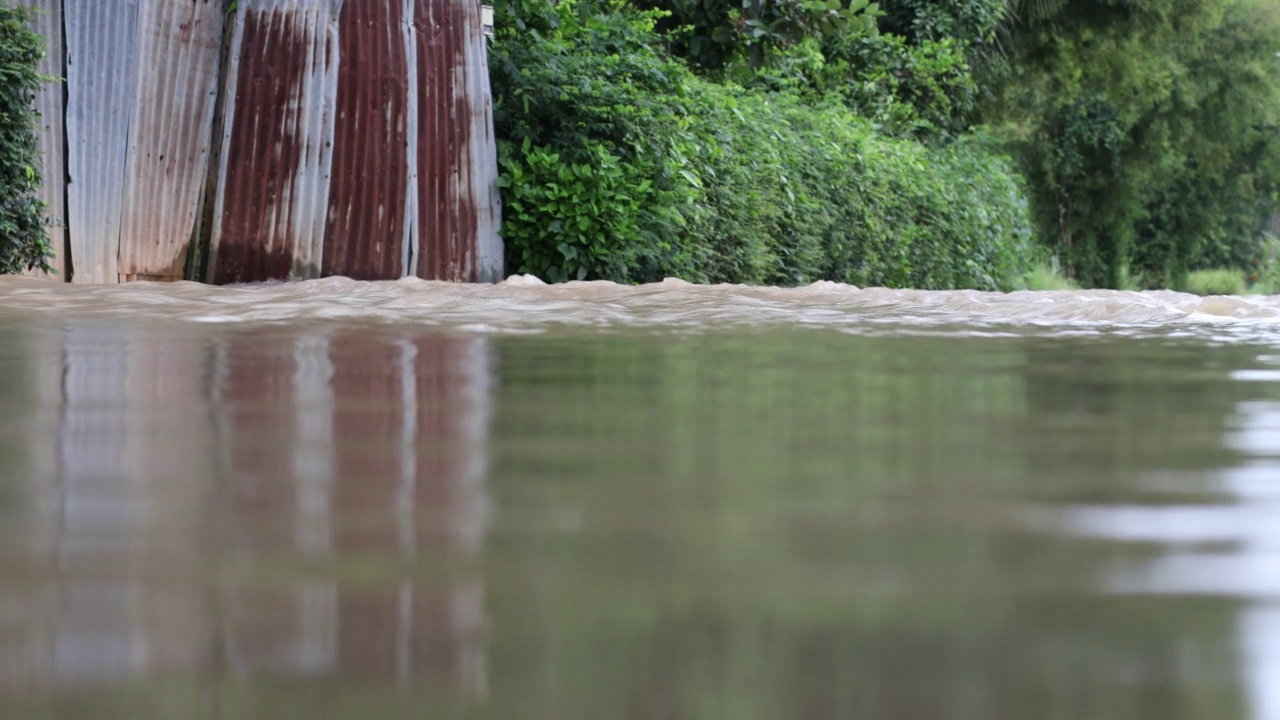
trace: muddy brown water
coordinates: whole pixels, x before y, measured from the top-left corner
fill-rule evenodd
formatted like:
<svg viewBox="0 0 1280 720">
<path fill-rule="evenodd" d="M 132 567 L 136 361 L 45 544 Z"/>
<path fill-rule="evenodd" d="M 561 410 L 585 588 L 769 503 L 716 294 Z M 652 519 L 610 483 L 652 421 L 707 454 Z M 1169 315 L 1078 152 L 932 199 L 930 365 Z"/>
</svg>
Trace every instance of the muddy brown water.
<svg viewBox="0 0 1280 720">
<path fill-rule="evenodd" d="M 663 284 L 632 288 L 593 283 L 546 287 L 520 277 L 496 286 L 335 280 L 224 289 L 188 284 L 88 288 L 9 277 L 0 280 L 0 718 L 335 718 L 728 718 L 1280 720 L 1280 299 L 1199 298 L 1171 293 L 1076 292 L 1007 294 L 903 292 L 822 284 L 791 290 Z"/>
</svg>

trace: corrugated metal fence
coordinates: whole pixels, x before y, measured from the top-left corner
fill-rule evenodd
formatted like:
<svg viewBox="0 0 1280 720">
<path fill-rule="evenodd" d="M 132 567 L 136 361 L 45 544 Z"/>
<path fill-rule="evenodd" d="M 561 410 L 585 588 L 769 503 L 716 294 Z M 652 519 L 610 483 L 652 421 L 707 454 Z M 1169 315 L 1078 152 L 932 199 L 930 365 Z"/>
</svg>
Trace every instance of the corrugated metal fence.
<svg viewBox="0 0 1280 720">
<path fill-rule="evenodd" d="M 200 278 L 219 283 L 341 275 L 362 279 L 391 279 L 406 276 L 463 281 L 494 281 L 503 273 L 496 158 L 485 43 L 477 0 L 239 0 L 235 13 L 226 12 L 227 0 L 23 0 L 44 11 L 37 28 L 50 40 L 45 72 L 68 79 L 41 95 L 46 196 L 54 221 L 49 230 L 55 248 L 69 250 L 70 267 L 57 266 L 78 283 L 178 279 L 200 269 Z"/>
</svg>

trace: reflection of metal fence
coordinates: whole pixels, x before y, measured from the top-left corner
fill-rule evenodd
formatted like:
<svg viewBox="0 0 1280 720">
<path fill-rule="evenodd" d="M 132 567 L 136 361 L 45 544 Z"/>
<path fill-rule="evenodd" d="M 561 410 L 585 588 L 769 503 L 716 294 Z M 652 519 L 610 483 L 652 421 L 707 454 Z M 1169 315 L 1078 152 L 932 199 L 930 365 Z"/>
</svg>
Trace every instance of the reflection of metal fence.
<svg viewBox="0 0 1280 720">
<path fill-rule="evenodd" d="M 64 277 L 80 284 L 194 278 L 220 283 L 342 275 L 362 279 L 390 279 L 407 276 L 462 281 L 495 281 L 502 273 L 497 167 L 482 10 L 476 0 L 240 0 L 231 14 L 220 0 L 21 0 L 42 11 L 36 27 L 50 41 L 42 72 L 67 80 L 41 94 L 43 164 L 52 243 L 61 256 L 55 265 Z"/>
<path fill-rule="evenodd" d="M 468 570 L 437 577 L 424 569 L 470 566 L 484 555 L 490 517 L 487 475 L 491 374 L 488 341 L 481 338 L 387 338 L 356 330 L 290 335 L 252 330 L 208 337 L 103 328 L 92 322 L 72 322 L 62 332 L 5 337 L 33 368 L 22 398 L 13 400 L 24 418 L 24 457 L 4 479 L 21 490 L 1 497 L 6 562 L 18 562 L 31 573 L 0 591 L 0 693 L 195 673 L 306 676 L 325 672 L 437 687 L 468 698 L 482 696 L 486 688 L 484 579 Z"/>
</svg>

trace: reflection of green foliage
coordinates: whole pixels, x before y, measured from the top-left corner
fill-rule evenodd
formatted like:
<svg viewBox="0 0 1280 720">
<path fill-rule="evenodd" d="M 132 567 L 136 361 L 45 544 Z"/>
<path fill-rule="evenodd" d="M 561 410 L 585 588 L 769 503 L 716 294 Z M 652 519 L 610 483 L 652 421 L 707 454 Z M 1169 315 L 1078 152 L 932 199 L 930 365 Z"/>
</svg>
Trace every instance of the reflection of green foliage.
<svg viewBox="0 0 1280 720">
<path fill-rule="evenodd" d="M 697 334 L 567 332 L 495 339 L 489 474 L 484 482 L 496 511 L 474 565 L 435 545 L 409 561 L 388 543 L 339 543 L 331 558 L 280 554 L 240 539 L 209 550 L 212 562 L 194 569 L 161 565 L 126 581 L 162 603 L 173 582 L 210 582 L 216 591 L 206 611 L 137 613 L 147 632 L 188 621 L 195 665 L 114 682 L 5 690 L 4 707 L 12 717 L 48 720 L 60 717 L 327 720 L 435 717 L 508 718 L 945 718 L 956 720 L 1053 717 L 1054 712 L 1103 720 L 1242 720 L 1248 716 L 1235 649 L 1237 603 L 1222 599 L 1099 595 L 1098 574 L 1152 556 L 1153 548 L 1057 537 L 1019 514 L 1026 504 L 1153 502 L 1149 481 L 1207 475 L 1205 484 L 1170 482 L 1169 502 L 1208 502 L 1217 491 L 1207 476 L 1242 459 L 1221 441 L 1237 404 L 1275 391 L 1229 380 L 1232 369 L 1255 363 L 1256 349 L 1170 340 L 902 337 L 859 337 L 819 331 L 761 330 Z M 322 675 L 295 676 L 228 656 L 226 638 L 253 645 L 242 619 L 273 618 L 279 592 L 319 582 L 335 588 L 336 614 L 310 616 L 336 640 L 341 669 Z M 396 613 L 402 588 L 458 580 L 483 590 L 483 642 L 456 624 L 450 602 L 428 603 L 406 631 Z M 30 343 L 0 330 L 0 402 L 23 408 Z M 384 517 L 394 500 L 379 493 L 335 499 L 333 523 L 349 537 L 364 537 L 365 522 Z M 464 698 L 448 667 L 456 652 L 485 667 L 484 698 Z M 420 663 L 399 677 L 394 662 L 402 642 L 445 663 Z M 278 515 L 222 517 L 277 529 Z M 339 395 L 340 407 L 367 411 L 365 395 Z M 368 468 L 354 467 L 346 485 L 377 479 Z M 377 339 L 349 360 L 377 358 Z M 359 367 L 377 382 L 385 379 L 376 363 Z M 289 612 L 315 612 L 302 602 Z"/>
<path fill-rule="evenodd" d="M 0 510 L 14 502 L 21 486 L 17 481 L 27 472 L 29 463 L 27 425 L 32 420 L 30 410 L 33 398 L 30 397 L 32 380 L 31 371 L 26 353 L 27 336 L 21 332 L 0 326 Z"/>
<path fill-rule="evenodd" d="M 591 337 L 498 341 L 502 382 L 493 443 L 498 462 L 491 487 L 511 524 L 532 530 L 491 539 L 489 586 L 495 633 L 492 649 L 499 714 L 517 709 L 561 717 L 1044 717 L 1072 689 L 1090 688 L 1090 717 L 1123 717 L 1140 697 L 1160 704 L 1162 717 L 1202 720 L 1248 717 L 1243 700 L 1232 688 L 1181 674 L 1169 659 L 1178 645 L 1204 649 L 1204 677 L 1232 677 L 1232 657 L 1213 655 L 1234 630 L 1233 602 L 1093 598 L 1095 573 L 1112 561 L 1147 559 L 1148 549 L 1050 537 L 1023 528 L 1013 507 L 1025 502 L 1125 502 L 1152 494 L 1134 483 L 1150 470 L 1197 471 L 1230 465 L 1238 456 L 1220 446 L 1225 419 L 1252 390 L 1227 383 L 1225 368 L 1205 369 L 1202 347 L 1158 343 L 847 337 L 819 333 L 763 332 L 733 337 Z M 1121 672 L 1140 672 L 1154 684 L 1140 687 L 1114 680 Z M 1226 362 L 1252 360 L 1246 349 L 1217 354 Z"/>
</svg>

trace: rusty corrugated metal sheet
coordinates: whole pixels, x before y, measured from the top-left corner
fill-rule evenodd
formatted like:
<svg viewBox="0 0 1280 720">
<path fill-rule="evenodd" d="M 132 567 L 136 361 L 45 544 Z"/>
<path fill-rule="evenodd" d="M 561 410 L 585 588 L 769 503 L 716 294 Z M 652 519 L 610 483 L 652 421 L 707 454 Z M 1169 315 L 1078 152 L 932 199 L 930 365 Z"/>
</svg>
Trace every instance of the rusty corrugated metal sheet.
<svg viewBox="0 0 1280 720">
<path fill-rule="evenodd" d="M 433 279 L 488 281 L 500 279 L 502 268 L 497 170 L 485 42 L 476 0 L 241 0 L 232 29 L 220 155 L 217 166 L 208 279 L 218 283 L 337 275 L 373 279 L 413 275 Z M 66 172 L 62 168 L 61 93 L 56 87 L 43 94 L 47 178 L 68 178 L 64 221 L 49 229 L 55 247 L 62 246 L 69 223 L 74 280 L 91 283 L 181 277 L 208 169 L 223 17 L 220 0 L 79 0 L 66 4 Z M 52 12 L 43 20 L 52 51 L 46 72 L 60 72 L 58 0 L 22 0 Z M 52 181 L 46 199 L 56 220 L 64 213 L 63 189 Z"/>
<path fill-rule="evenodd" d="M 128 129 L 134 94 L 138 0 L 82 0 L 65 3 L 65 18 L 68 95 L 66 119 L 69 177 L 67 205 L 74 282 L 101 284 L 118 282 L 117 263 L 123 202 L 122 185 L 125 170 Z"/>
<path fill-rule="evenodd" d="M 36 108 L 41 115 L 40 122 L 39 148 L 42 156 L 41 169 L 44 184 L 39 198 L 47 204 L 49 219 L 46 229 L 55 257 L 50 262 L 59 279 L 66 279 L 65 246 L 66 233 L 64 127 L 63 40 L 62 0 L 19 0 L 17 4 L 38 10 L 32 28 L 46 39 L 46 54 L 39 67 L 40 73 L 58 79 L 44 86 L 36 98 Z M 31 275 L 45 275 L 38 271 Z"/>
<path fill-rule="evenodd" d="M 410 92 L 406 48 L 404 0 L 346 0 L 341 12 L 339 65 L 333 165 L 328 207 L 323 268 L 323 275 L 341 275 L 359 279 L 388 279 L 403 276 L 403 248 L 408 234 L 406 206 L 409 169 L 408 142 L 410 131 L 407 115 Z"/>
<path fill-rule="evenodd" d="M 497 170 L 485 41 L 475 0 L 247 0 L 241 2 L 233 33 L 224 122 L 223 145 L 211 241 L 210 280 L 220 283 L 335 275 L 383 280 L 410 274 L 432 279 L 492 281 L 500 278 L 502 261 L 497 188 Z"/>
<path fill-rule="evenodd" d="M 139 8 L 136 59 L 141 76 L 137 83 L 129 126 L 129 139 L 123 189 L 125 198 L 119 246 L 119 271 L 122 280 L 148 279 L 181 280 L 194 229 L 202 187 L 207 173 L 224 16 L 222 0 L 142 0 Z"/>
<path fill-rule="evenodd" d="M 337 85 L 339 0 L 240 0 L 233 30 L 232 48 L 228 65 L 222 153 L 211 240 L 210 280 L 221 283 L 318 276 L 322 255 L 333 151 L 335 103 Z"/>
<path fill-rule="evenodd" d="M 474 0 L 417 0 L 414 17 L 418 84 L 418 192 L 417 275 L 422 278 L 467 281 L 494 281 L 502 274 L 502 251 L 497 186 L 497 168 L 485 38 L 481 30 L 480 5 Z"/>
</svg>

